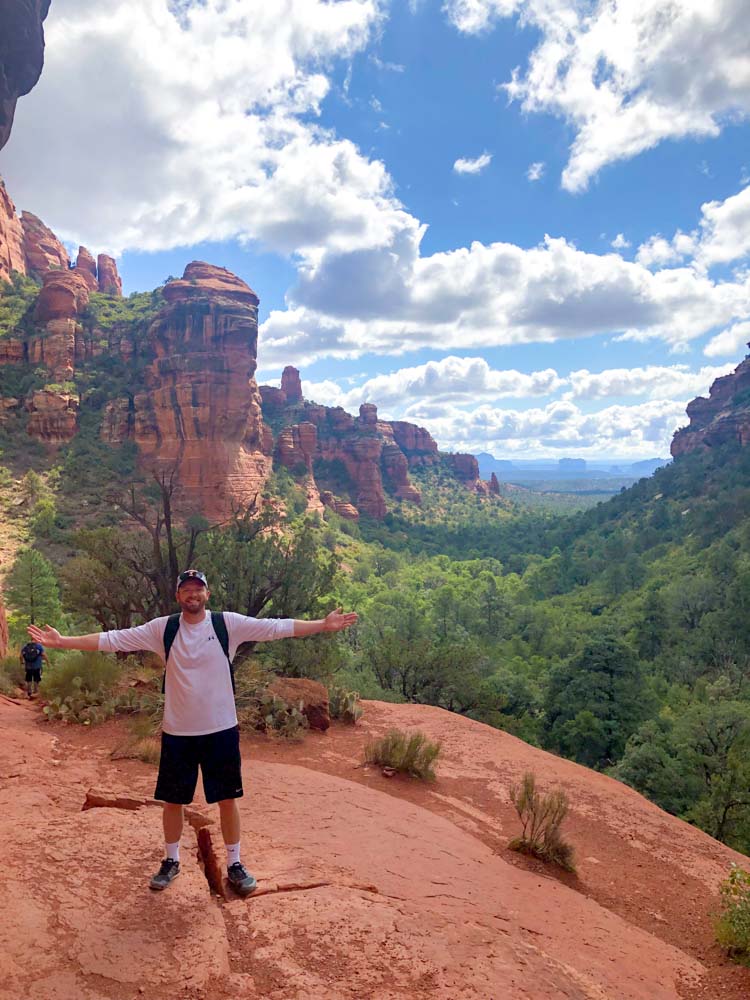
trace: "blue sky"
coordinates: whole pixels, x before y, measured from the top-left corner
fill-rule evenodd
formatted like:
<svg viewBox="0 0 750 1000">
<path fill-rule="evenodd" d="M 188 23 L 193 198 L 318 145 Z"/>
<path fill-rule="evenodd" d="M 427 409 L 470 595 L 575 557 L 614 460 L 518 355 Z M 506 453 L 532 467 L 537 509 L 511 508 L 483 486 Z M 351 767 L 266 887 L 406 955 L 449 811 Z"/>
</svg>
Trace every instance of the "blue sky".
<svg viewBox="0 0 750 1000">
<path fill-rule="evenodd" d="M 744 42 L 743 0 L 635 0 L 627 4 L 563 0 L 281 0 L 266 9 L 253 0 L 183 0 L 115 0 L 106 14 L 91 0 L 54 0 L 47 23 L 47 56 L 41 83 L 18 106 L 15 129 L 0 166 L 17 206 L 35 212 L 66 240 L 117 254 L 126 292 L 152 287 L 196 258 L 227 266 L 261 295 L 258 380 L 274 382 L 285 363 L 300 367 L 307 397 L 355 411 L 362 401 L 378 403 L 381 415 L 426 425 L 444 449 L 490 452 L 501 458 L 643 458 L 667 454 L 672 432 L 685 423 L 684 404 L 742 361 L 750 334 L 750 55 Z"/>
</svg>

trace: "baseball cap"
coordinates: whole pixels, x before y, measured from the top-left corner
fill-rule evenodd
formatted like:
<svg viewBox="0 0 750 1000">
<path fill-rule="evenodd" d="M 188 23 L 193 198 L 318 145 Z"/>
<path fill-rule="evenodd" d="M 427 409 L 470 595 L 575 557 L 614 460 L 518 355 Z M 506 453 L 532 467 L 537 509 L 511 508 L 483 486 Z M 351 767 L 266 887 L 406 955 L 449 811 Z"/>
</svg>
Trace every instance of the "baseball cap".
<svg viewBox="0 0 750 1000">
<path fill-rule="evenodd" d="M 190 580 L 196 580 L 205 586 L 208 587 L 207 579 L 204 573 L 195 569 L 189 569 L 179 574 L 177 581 L 177 589 L 179 589 L 181 585 Z"/>
</svg>

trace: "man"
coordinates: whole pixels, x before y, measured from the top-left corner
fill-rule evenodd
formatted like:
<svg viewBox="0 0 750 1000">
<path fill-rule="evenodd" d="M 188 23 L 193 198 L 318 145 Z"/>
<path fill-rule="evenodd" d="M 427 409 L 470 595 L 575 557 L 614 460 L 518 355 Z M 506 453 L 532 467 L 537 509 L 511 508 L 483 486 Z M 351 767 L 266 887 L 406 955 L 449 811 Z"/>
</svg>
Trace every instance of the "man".
<svg viewBox="0 0 750 1000">
<path fill-rule="evenodd" d="M 42 662 L 49 662 L 43 646 L 37 642 L 28 642 L 21 648 L 19 656 L 21 664 L 25 667 L 25 681 L 27 688 L 27 698 L 32 699 L 32 693 L 36 693 L 41 680 Z"/>
<path fill-rule="evenodd" d="M 222 831 L 227 853 L 227 871 L 230 884 L 242 896 L 256 889 L 256 879 L 245 869 L 240 858 L 240 816 L 236 800 L 243 795 L 239 736 L 230 664 L 240 643 L 309 636 L 321 632 L 337 632 L 357 622 L 357 614 L 334 610 L 324 620 L 312 621 L 289 619 L 256 619 L 232 612 L 212 616 L 206 607 L 210 594 L 205 574 L 193 568 L 180 574 L 176 587 L 176 599 L 181 609 L 180 616 L 158 618 L 137 627 L 66 638 L 53 628 L 28 627 L 31 638 L 52 648 L 121 652 L 150 651 L 162 657 L 166 665 L 165 692 L 161 756 L 155 798 L 163 802 L 163 824 L 166 853 L 158 873 L 150 880 L 151 889 L 164 890 L 179 873 L 179 843 L 183 827 L 183 806 L 192 802 L 200 766 L 207 803 L 218 802 Z"/>
</svg>

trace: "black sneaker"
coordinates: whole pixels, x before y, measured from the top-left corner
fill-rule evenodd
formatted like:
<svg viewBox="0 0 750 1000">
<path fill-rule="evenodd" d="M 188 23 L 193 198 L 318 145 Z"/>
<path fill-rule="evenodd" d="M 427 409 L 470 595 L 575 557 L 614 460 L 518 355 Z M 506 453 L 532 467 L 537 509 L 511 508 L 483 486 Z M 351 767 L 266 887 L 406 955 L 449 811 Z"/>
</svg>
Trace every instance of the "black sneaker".
<svg viewBox="0 0 750 1000">
<path fill-rule="evenodd" d="M 239 861 L 228 867 L 227 872 L 229 882 L 233 889 L 239 894 L 244 896 L 250 894 L 256 889 L 257 885 L 255 877 L 249 873 Z"/>
<path fill-rule="evenodd" d="M 180 866 L 179 861 L 166 858 L 162 861 L 159 871 L 150 881 L 150 888 L 156 890 L 162 890 L 168 887 L 171 883 L 180 873 Z"/>
</svg>

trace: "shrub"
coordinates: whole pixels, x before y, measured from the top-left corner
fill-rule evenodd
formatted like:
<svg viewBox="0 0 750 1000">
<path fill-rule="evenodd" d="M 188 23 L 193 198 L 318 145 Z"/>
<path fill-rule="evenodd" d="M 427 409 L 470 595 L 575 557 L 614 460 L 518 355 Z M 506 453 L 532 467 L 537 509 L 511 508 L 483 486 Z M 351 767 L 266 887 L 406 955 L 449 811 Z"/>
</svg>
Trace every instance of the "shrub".
<svg viewBox="0 0 750 1000">
<path fill-rule="evenodd" d="M 302 712 L 303 702 L 291 704 L 269 691 L 268 686 L 275 675 L 255 660 L 249 660 L 236 671 L 235 676 L 237 714 L 240 727 L 274 734 L 289 739 L 301 739 L 309 725 L 307 718 Z"/>
<path fill-rule="evenodd" d="M 329 713 L 332 718 L 339 719 L 348 723 L 355 724 L 361 716 L 363 712 L 360 702 L 359 692 L 353 691 L 347 691 L 344 687 L 332 686 L 328 688 L 329 702 Z"/>
<path fill-rule="evenodd" d="M 731 863 L 729 877 L 720 886 L 722 910 L 715 923 L 715 930 L 717 941 L 730 955 L 746 964 L 750 964 L 750 874 L 742 869 L 737 864 Z"/>
<path fill-rule="evenodd" d="M 427 781 L 435 781 L 434 764 L 438 757 L 441 749 L 441 743 L 430 743 L 424 733 L 417 731 L 408 733 L 392 729 L 382 739 L 368 742 L 365 748 L 365 762 L 370 763 L 377 763 L 389 771 L 403 773 Z"/>
<path fill-rule="evenodd" d="M 545 795 L 538 791 L 534 774 L 527 771 L 520 786 L 512 786 L 510 790 L 511 797 L 522 824 L 522 835 L 510 841 L 508 847 L 512 850 L 532 855 L 546 862 L 553 862 L 568 871 L 575 871 L 573 847 L 563 840 L 560 833 L 560 827 L 568 811 L 568 800 L 564 791 L 557 789 Z"/>
<path fill-rule="evenodd" d="M 20 662 L 18 656 L 8 655 L 0 659 L 0 692 L 7 695 L 13 695 L 17 687 L 23 686 L 25 678 L 25 668 Z"/>
<path fill-rule="evenodd" d="M 117 682 L 121 678 L 122 667 L 117 661 L 108 655 L 96 652 L 72 652 L 57 661 L 54 667 L 44 672 L 40 689 L 43 697 L 50 700 L 57 699 L 61 701 L 74 694 L 95 694 L 99 695 L 98 704 L 107 695 L 112 693 Z"/>
</svg>

